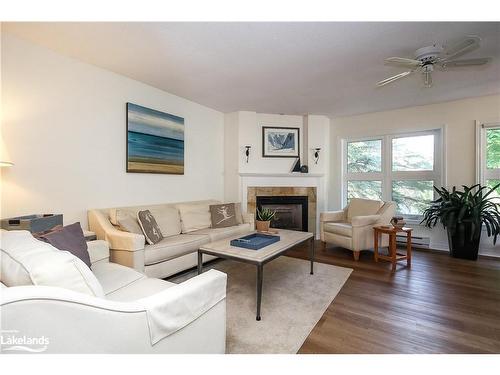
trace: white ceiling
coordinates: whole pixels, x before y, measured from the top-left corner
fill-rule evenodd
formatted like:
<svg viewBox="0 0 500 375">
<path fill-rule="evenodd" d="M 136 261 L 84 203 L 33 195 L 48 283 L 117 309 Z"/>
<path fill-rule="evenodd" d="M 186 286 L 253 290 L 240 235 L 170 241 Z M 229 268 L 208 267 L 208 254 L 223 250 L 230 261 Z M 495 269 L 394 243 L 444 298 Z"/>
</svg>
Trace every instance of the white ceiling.
<svg viewBox="0 0 500 375">
<path fill-rule="evenodd" d="M 3 30 L 65 54 L 140 81 L 223 112 L 246 110 L 269 113 L 304 114 L 323 114 L 333 117 L 412 106 L 496 93 L 500 93 L 500 23 L 463 23 L 459 22 L 439 23 L 347 23 L 333 22 L 329 23 L 3 23 Z M 411 57 L 417 48 L 435 43 L 449 42 L 471 34 L 480 36 L 483 40 L 482 47 L 463 58 L 490 56 L 494 58 L 491 64 L 483 67 L 468 67 L 434 74 L 434 88 L 423 89 L 420 75 L 415 75 L 382 88 L 374 87 L 377 81 L 403 71 L 399 68 L 384 66 L 383 59 L 390 56 Z"/>
</svg>

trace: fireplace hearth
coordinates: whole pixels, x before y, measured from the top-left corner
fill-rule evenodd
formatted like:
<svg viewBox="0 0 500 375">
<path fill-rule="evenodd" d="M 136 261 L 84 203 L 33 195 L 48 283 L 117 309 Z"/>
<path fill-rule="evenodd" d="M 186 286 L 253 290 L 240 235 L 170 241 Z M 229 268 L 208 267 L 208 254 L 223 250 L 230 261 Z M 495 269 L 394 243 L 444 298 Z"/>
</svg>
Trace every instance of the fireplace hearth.
<svg viewBox="0 0 500 375">
<path fill-rule="evenodd" d="M 256 196 L 256 205 L 259 210 L 263 208 L 268 208 L 277 212 L 271 223 L 271 227 L 274 228 L 287 229 L 308 232 L 308 196 Z"/>
</svg>

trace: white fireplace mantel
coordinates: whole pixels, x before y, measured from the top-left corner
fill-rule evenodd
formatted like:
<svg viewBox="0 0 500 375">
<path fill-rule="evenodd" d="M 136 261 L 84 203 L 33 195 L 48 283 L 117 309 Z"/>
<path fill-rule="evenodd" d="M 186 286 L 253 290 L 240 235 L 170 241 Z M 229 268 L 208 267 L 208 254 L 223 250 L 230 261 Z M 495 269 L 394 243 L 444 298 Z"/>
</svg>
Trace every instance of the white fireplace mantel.
<svg viewBox="0 0 500 375">
<path fill-rule="evenodd" d="M 313 177 L 315 178 L 324 176 L 324 174 L 318 173 L 308 173 L 292 172 L 290 173 L 239 173 L 240 178 L 241 177 L 285 177 L 304 178 Z"/>
<path fill-rule="evenodd" d="M 319 238 L 319 216 L 321 212 L 326 211 L 327 198 L 326 195 L 326 179 L 324 178 L 324 174 L 302 173 L 239 173 L 241 185 L 241 194 L 242 210 L 246 213 L 248 201 L 248 187 L 315 187 L 317 196 L 316 203 L 316 238 Z"/>
</svg>

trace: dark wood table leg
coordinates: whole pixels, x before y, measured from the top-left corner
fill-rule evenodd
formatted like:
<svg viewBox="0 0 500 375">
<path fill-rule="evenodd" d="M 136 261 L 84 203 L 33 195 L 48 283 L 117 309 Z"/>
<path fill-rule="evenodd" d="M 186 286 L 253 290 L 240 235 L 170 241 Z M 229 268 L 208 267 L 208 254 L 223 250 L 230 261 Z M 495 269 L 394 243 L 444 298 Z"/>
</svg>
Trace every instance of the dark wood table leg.
<svg viewBox="0 0 500 375">
<path fill-rule="evenodd" d="M 375 262 L 378 262 L 378 241 L 379 235 L 377 230 L 375 228 L 374 230 L 374 258 Z"/>
<path fill-rule="evenodd" d="M 199 249 L 198 251 L 198 263 L 197 267 L 198 275 L 202 273 L 203 271 L 203 254 Z"/>
<path fill-rule="evenodd" d="M 313 275 L 314 273 L 314 263 L 315 245 L 314 236 L 313 236 L 310 241 L 310 274 Z"/>
<path fill-rule="evenodd" d="M 259 321 L 261 320 L 261 314 L 260 316 L 261 310 L 262 291 L 263 277 L 263 266 L 264 265 L 261 264 L 257 265 L 257 309 L 256 320 Z"/>
</svg>

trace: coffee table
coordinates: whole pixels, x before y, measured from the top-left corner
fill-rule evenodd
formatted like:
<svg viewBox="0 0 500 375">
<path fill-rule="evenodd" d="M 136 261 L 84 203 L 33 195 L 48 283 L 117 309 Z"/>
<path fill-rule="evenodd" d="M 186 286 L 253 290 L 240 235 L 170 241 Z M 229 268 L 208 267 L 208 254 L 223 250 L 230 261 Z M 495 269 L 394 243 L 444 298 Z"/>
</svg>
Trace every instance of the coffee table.
<svg viewBox="0 0 500 375">
<path fill-rule="evenodd" d="M 309 240 L 310 270 L 312 276 L 314 269 L 314 237 L 313 233 L 288 230 L 278 229 L 279 241 L 258 250 L 254 250 L 231 246 L 229 241 L 244 236 L 242 234 L 219 241 L 212 242 L 199 248 L 198 253 L 198 274 L 203 273 L 203 253 L 221 258 L 252 264 L 257 267 L 256 290 L 257 305 L 256 320 L 261 321 L 261 308 L 263 275 L 263 268 L 265 264 L 275 259 L 294 246 Z M 251 234 L 252 232 L 246 233 Z"/>
</svg>

